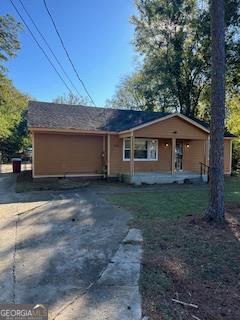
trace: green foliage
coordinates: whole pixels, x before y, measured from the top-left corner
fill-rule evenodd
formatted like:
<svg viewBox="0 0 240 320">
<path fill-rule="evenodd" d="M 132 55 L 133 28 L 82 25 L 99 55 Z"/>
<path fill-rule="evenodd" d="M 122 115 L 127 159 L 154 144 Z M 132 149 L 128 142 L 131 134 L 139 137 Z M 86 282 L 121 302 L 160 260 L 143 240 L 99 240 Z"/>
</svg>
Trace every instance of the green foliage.
<svg viewBox="0 0 240 320">
<path fill-rule="evenodd" d="M 13 85 L 11 81 L 6 77 L 5 73 L 7 68 L 2 64 L 11 58 L 15 57 L 16 53 L 20 48 L 20 44 L 18 38 L 18 33 L 22 28 L 21 24 L 17 22 L 14 18 L 9 15 L 5 16 L 0 16 L 0 125 L 0 150 L 2 161 L 8 161 L 13 156 L 22 148 L 30 144 L 27 127 L 26 114 L 27 103 L 28 97 L 17 90 Z"/>
<path fill-rule="evenodd" d="M 153 108 L 153 103 L 147 93 L 147 85 L 145 75 L 139 71 L 130 76 L 125 76 L 121 81 L 117 88 L 116 93 L 112 99 L 106 101 L 106 106 L 114 108 L 126 109 L 145 110 L 146 106 Z"/>
<path fill-rule="evenodd" d="M 16 53 L 20 48 L 20 44 L 17 36 L 19 31 L 22 30 L 22 25 L 9 15 L 4 16 L 0 16 L 0 125 L 0 149 L 2 160 L 7 161 L 13 156 L 22 148 L 30 144 L 30 140 L 28 134 L 26 118 L 27 96 L 21 93 L 13 86 L 12 81 L 8 79 L 4 73 L 7 70 L 3 63 L 11 58 L 15 57 Z"/>
<path fill-rule="evenodd" d="M 176 105 L 167 100 L 164 96 L 161 96 L 160 92 L 156 86 L 155 80 L 150 73 L 144 72 L 147 70 L 140 70 L 129 76 L 125 76 L 117 87 L 116 92 L 112 99 L 106 101 L 106 106 L 108 107 L 124 109 L 132 109 L 146 111 L 176 112 L 177 110 Z"/>
<path fill-rule="evenodd" d="M 55 97 L 57 98 L 53 99 L 53 102 L 61 104 L 78 105 L 89 105 L 90 103 L 89 99 L 85 97 L 81 96 L 78 96 L 71 93 L 67 94 L 69 95 L 64 94 L 61 96 Z"/>
<path fill-rule="evenodd" d="M 135 26 L 135 36 L 134 43 L 137 51 L 144 55 L 144 60 L 143 71 L 150 77 L 154 77 L 153 91 L 159 92 L 164 97 L 167 104 L 175 105 L 181 113 L 194 116 L 196 113 L 196 107 L 200 95 L 209 78 L 209 31 L 207 27 L 209 25 L 208 18 L 205 14 L 205 10 L 198 9 L 196 1 L 190 0 L 167 1 L 159 0 L 145 1 L 139 0 L 135 2 L 141 15 L 132 17 L 132 22 Z M 205 73 L 205 77 L 201 76 Z"/>
<path fill-rule="evenodd" d="M 227 114 L 227 126 L 230 132 L 231 132 L 239 137 L 240 137 L 240 94 L 238 93 L 233 93 L 229 98 L 227 102 L 228 111 Z"/>
<path fill-rule="evenodd" d="M 228 109 L 227 116 L 227 127 L 229 131 L 237 136 L 237 138 L 233 142 L 232 163 L 233 167 L 233 171 L 235 171 L 240 168 L 239 167 L 240 157 L 240 94 L 238 93 L 233 93 L 229 98 L 227 102 L 227 111 Z"/>
<path fill-rule="evenodd" d="M 5 75 L 0 74 L 0 120 L 1 124 L 0 131 L 0 139 L 4 139 L 10 136 L 12 131 L 19 122 L 21 118 L 21 113 L 26 107 L 26 97 L 21 94 L 13 85 L 11 81 L 4 76 Z"/>
<path fill-rule="evenodd" d="M 232 165 L 233 175 L 235 174 L 239 174 L 239 169 L 240 165 L 239 167 L 240 157 L 240 142 L 239 140 L 235 140 L 234 142 L 233 140 L 232 153 Z"/>
<path fill-rule="evenodd" d="M 4 160 L 8 160 L 20 149 L 26 144 L 29 145 L 28 131 L 27 130 L 26 113 L 27 103 L 28 97 L 19 92 L 13 85 L 12 82 L 0 73 L 0 124 L 1 122 L 0 131 L 0 150 L 3 156 Z"/>
<path fill-rule="evenodd" d="M 0 16 L 0 63 L 4 61 L 6 61 L 15 56 L 18 49 L 19 50 L 20 48 L 20 44 L 17 37 L 18 32 L 22 29 L 22 25 L 15 20 L 14 17 L 10 16 L 11 15 L 8 15 L 4 16 Z M 0 71 L 2 71 L 2 72 L 7 69 L 6 68 L 5 69 L 1 63 L 0 67 Z"/>
<path fill-rule="evenodd" d="M 211 58 L 210 45 L 210 23 L 208 1 L 186 0 L 135 0 L 138 14 L 130 18 L 135 28 L 134 46 L 141 57 L 142 64 L 139 70 L 128 79 L 121 82 L 113 99 L 117 107 L 124 101 L 127 108 L 135 101 L 135 96 L 141 96 L 140 109 L 155 110 L 177 111 L 190 116 L 199 116 L 209 119 L 210 91 L 210 62 Z M 240 17 L 240 0 L 226 0 L 226 28 L 227 86 L 232 89 L 239 86 L 240 68 L 240 39 L 239 35 Z M 141 74 L 141 81 L 134 82 L 132 87 L 132 79 Z M 127 89 L 127 93 L 122 100 L 123 92 Z M 140 108 L 137 103 L 134 107 Z"/>
</svg>

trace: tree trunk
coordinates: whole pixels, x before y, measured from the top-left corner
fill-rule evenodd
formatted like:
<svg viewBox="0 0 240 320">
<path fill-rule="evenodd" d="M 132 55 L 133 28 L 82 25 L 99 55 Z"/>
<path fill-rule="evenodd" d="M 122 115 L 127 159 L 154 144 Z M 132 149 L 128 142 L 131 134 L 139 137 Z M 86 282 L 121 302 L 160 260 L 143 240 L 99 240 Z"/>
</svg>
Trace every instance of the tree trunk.
<svg viewBox="0 0 240 320">
<path fill-rule="evenodd" d="M 208 219 L 220 222 L 223 222 L 225 218 L 224 213 L 224 130 L 225 108 L 225 36 L 224 13 L 224 0 L 211 0 L 210 12 L 211 20 L 212 65 L 211 105 L 210 141 L 210 195 L 208 209 L 206 212 Z"/>
</svg>

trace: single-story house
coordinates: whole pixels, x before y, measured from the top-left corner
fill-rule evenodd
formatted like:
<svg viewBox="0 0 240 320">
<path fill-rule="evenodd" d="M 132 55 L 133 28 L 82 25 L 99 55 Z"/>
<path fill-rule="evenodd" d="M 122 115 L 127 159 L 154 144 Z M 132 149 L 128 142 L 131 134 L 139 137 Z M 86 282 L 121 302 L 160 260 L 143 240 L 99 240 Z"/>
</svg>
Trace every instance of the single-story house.
<svg viewBox="0 0 240 320">
<path fill-rule="evenodd" d="M 201 166 L 204 173 L 209 163 L 209 124 L 201 120 L 184 116 L 178 113 L 144 112 L 140 111 L 67 105 L 34 101 L 30 101 L 28 109 L 28 126 L 32 137 L 33 153 L 33 178 L 56 177 L 124 177 L 133 182 L 162 182 L 171 182 L 195 176 L 199 177 Z M 234 136 L 226 132 L 224 140 L 224 168 L 226 176 L 231 174 L 232 142 Z"/>
</svg>

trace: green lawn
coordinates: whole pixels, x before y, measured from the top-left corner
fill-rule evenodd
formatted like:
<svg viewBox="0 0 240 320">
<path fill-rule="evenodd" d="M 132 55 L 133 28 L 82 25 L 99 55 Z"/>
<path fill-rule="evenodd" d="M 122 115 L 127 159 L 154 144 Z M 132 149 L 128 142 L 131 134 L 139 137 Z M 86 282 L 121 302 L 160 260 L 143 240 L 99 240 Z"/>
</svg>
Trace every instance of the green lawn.
<svg viewBox="0 0 240 320">
<path fill-rule="evenodd" d="M 106 199 L 114 204 L 130 210 L 133 216 L 132 225 L 141 229 L 144 237 L 140 284 L 140 288 L 142 296 L 143 313 L 153 320 L 188 320 L 192 319 L 209 320 L 238 320 L 240 313 L 240 178 L 228 178 L 225 182 L 226 213 L 227 223 L 221 226 L 207 223 L 202 217 L 202 212 L 207 205 L 208 193 L 208 186 L 186 185 L 173 185 L 156 187 L 153 192 L 146 187 L 141 187 L 127 193 L 107 194 Z M 177 299 L 187 303 L 195 304 L 199 308 L 185 307 L 171 300 Z"/>
<path fill-rule="evenodd" d="M 119 206 L 121 206 L 135 213 L 134 217 L 146 219 L 162 218 L 167 219 L 172 219 L 189 214 L 202 212 L 207 205 L 208 195 L 208 186 L 204 185 L 167 185 L 169 186 L 159 187 L 159 191 L 149 192 L 144 192 L 144 188 L 141 192 L 122 193 L 106 196 L 111 202 Z M 240 178 L 227 178 L 225 184 L 225 195 L 226 203 L 231 202 L 236 202 L 240 201 Z"/>
</svg>

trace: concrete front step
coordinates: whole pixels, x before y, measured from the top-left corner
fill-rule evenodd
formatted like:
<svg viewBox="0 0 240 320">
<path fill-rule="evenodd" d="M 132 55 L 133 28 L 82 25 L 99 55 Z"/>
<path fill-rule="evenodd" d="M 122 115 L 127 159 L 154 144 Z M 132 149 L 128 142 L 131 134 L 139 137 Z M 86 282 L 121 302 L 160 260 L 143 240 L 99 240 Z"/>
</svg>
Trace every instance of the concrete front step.
<svg viewBox="0 0 240 320">
<path fill-rule="evenodd" d="M 195 183 L 193 184 L 202 183 L 206 183 L 207 181 L 207 175 L 203 175 L 202 178 L 200 175 L 193 173 L 185 173 L 187 174 L 182 173 L 178 174 L 152 173 L 138 173 L 133 176 L 131 176 L 128 174 L 122 174 L 122 180 L 127 183 L 129 183 L 137 185 L 146 184 L 167 184 L 176 183 L 180 184 L 187 183 Z"/>
</svg>

